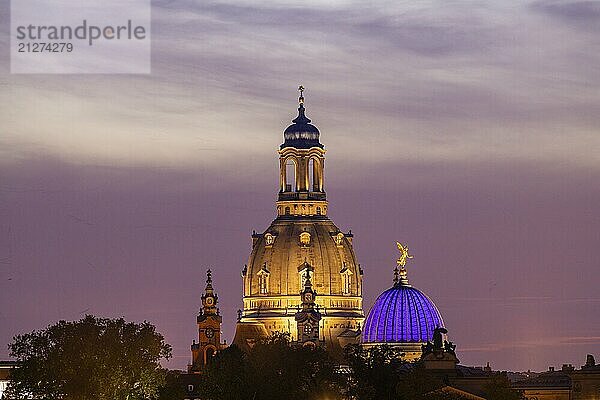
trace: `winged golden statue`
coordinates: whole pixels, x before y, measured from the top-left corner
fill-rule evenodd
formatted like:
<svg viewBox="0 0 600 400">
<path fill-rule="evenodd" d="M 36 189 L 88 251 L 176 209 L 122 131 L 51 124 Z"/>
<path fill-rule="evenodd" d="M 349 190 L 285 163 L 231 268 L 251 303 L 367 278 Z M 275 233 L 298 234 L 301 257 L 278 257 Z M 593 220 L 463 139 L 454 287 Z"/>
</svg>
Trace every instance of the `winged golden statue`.
<svg viewBox="0 0 600 400">
<path fill-rule="evenodd" d="M 409 254 L 409 249 L 407 245 L 403 245 L 402 243 L 398 242 L 396 242 L 398 249 L 401 253 L 400 258 L 398 258 L 397 263 L 397 264 L 403 268 L 405 267 L 407 259 L 413 259 L 413 256 Z"/>
</svg>

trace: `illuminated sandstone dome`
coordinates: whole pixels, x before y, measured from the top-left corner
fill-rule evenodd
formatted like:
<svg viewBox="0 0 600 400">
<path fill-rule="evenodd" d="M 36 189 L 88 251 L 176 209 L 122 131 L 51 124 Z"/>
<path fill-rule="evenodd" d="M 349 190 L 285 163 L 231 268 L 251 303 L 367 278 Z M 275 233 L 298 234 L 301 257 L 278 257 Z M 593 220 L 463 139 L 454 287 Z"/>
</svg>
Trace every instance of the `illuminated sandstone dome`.
<svg viewBox="0 0 600 400">
<path fill-rule="evenodd" d="M 421 345 L 433 340 L 433 333 L 435 329 L 444 327 L 443 320 L 439 311 L 431 299 L 421 291 L 411 286 L 408 281 L 405 267 L 399 271 L 395 269 L 394 285 L 379 295 L 367 316 L 362 334 L 364 343 L 368 345 L 386 344 L 398 347 L 406 354 L 406 358 L 414 360 L 421 356 Z"/>
<path fill-rule="evenodd" d="M 317 294 L 316 303 L 322 316 L 319 327 L 319 335 L 329 350 L 339 354 L 345 344 L 360 342 L 360 326 L 364 320 L 362 308 L 362 272 L 353 250 L 351 232 L 343 233 L 327 216 L 328 203 L 323 185 L 324 147 L 319 140 L 320 132 L 305 115 L 304 99 L 301 93 L 297 117 L 284 133 L 284 141 L 279 150 L 280 188 L 276 205 L 277 217 L 264 232 L 252 234 L 252 250 L 247 264 L 242 271 L 243 283 L 243 309 L 240 314 L 234 343 L 245 348 L 258 338 L 243 333 L 246 325 L 263 324 L 268 335 L 278 331 L 288 332 L 296 339 L 296 322 L 294 317 L 301 303 L 300 292 L 308 275 Z"/>
</svg>

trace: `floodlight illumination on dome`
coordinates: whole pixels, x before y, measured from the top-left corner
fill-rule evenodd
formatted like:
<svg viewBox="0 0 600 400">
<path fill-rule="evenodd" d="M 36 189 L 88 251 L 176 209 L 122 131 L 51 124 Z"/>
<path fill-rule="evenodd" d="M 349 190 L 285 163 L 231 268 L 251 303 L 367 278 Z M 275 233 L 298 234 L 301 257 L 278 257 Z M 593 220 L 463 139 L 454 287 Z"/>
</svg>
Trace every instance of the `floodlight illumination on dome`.
<svg viewBox="0 0 600 400">
<path fill-rule="evenodd" d="M 353 249 L 353 233 L 343 233 L 328 216 L 328 202 L 324 185 L 325 147 L 320 141 L 320 132 L 307 116 L 304 86 L 299 86 L 298 113 L 283 133 L 283 143 L 278 147 L 279 165 L 279 188 L 275 205 L 276 217 L 267 228 L 252 235 L 252 249 L 246 266 L 242 269 L 243 287 L 243 309 L 239 315 L 234 342 L 242 348 L 249 348 L 249 343 L 277 332 L 289 332 L 293 341 L 311 337 L 315 325 L 319 333 L 316 337 L 336 359 L 342 360 L 345 345 L 359 343 L 364 317 L 362 306 L 362 270 Z M 318 294 L 314 299 L 315 307 L 322 310 L 322 318 L 305 332 L 298 329 L 300 320 L 302 326 L 304 319 L 296 320 L 295 316 L 303 300 L 299 294 L 305 287 L 307 273 Z M 260 332 L 248 327 L 262 326 Z"/>
</svg>

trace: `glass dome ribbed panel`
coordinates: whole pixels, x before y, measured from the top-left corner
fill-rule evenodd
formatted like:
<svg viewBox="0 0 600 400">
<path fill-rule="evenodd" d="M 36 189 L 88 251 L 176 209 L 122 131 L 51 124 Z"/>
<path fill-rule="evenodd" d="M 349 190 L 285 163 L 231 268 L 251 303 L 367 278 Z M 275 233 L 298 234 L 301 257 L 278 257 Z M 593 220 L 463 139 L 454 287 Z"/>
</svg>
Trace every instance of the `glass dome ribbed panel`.
<svg viewBox="0 0 600 400">
<path fill-rule="evenodd" d="M 374 343 L 403 343 L 426 342 L 432 340 L 434 328 L 444 326 L 442 318 L 435 304 L 422 292 L 411 286 L 399 284 L 385 291 L 377 298 L 366 319 L 363 332 L 363 342 Z"/>
</svg>

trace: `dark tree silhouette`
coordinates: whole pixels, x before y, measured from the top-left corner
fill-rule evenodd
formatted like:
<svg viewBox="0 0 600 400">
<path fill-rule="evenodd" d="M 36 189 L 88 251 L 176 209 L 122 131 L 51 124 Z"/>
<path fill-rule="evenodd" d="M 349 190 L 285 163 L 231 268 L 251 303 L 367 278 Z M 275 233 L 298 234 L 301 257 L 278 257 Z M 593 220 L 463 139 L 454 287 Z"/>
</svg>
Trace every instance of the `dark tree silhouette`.
<svg viewBox="0 0 600 400">
<path fill-rule="evenodd" d="M 448 400 L 461 397 L 438 390 L 445 386 L 440 378 L 426 370 L 420 365 L 417 364 L 411 368 L 411 370 L 405 373 L 398 382 L 396 388 L 398 395 L 397 399 L 414 400 Z"/>
<path fill-rule="evenodd" d="M 234 346 L 220 352 L 206 370 L 201 389 L 204 398 L 212 400 L 223 399 L 248 399 L 257 400 L 288 399 L 292 400 L 326 398 L 336 399 L 339 395 L 338 377 L 335 372 L 335 363 L 324 349 L 291 345 L 288 334 L 279 333 L 255 344 L 247 355 Z"/>
<path fill-rule="evenodd" d="M 486 399 L 491 400 L 520 400 L 525 397 L 519 392 L 511 388 L 510 382 L 506 374 L 498 374 L 493 376 L 484 389 L 486 393 Z"/>
<path fill-rule="evenodd" d="M 345 357 L 351 371 L 346 388 L 346 396 L 360 400 L 383 399 L 397 399 L 397 385 L 401 377 L 407 373 L 408 369 L 408 364 L 402 360 L 402 353 L 398 350 L 392 347 L 385 345 L 366 347 L 359 345 L 350 345 L 345 348 Z"/>
<path fill-rule="evenodd" d="M 360 400 L 390 399 L 401 400 L 456 400 L 464 397 L 448 390 L 441 390 L 447 385 L 440 376 L 425 369 L 421 363 L 410 364 L 402 360 L 402 356 L 398 350 L 386 345 L 367 347 L 359 345 L 351 345 L 346 348 L 346 359 L 351 369 L 345 392 L 345 397 Z M 487 383 L 481 388 L 486 394 L 485 398 L 491 400 L 522 400 L 521 394 L 511 388 L 505 374 L 490 375 Z"/>
<path fill-rule="evenodd" d="M 181 375 L 181 371 L 166 371 L 164 384 L 159 388 L 158 395 L 158 400 L 173 400 L 184 399 L 186 395 L 186 392 L 182 384 L 180 379 Z"/>
<path fill-rule="evenodd" d="M 87 315 L 82 320 L 71 322 L 61 321 L 42 330 L 16 336 L 9 346 L 11 356 L 18 360 L 18 366 L 12 373 L 7 395 L 8 398 L 28 398 L 61 399 L 128 400 L 157 398 L 160 387 L 165 383 L 166 371 L 160 367 L 159 360 L 170 358 L 171 348 L 155 330 L 154 326 L 147 322 L 139 323 L 127 322 L 123 319 L 106 319 Z"/>
<path fill-rule="evenodd" d="M 249 378 L 247 355 L 236 346 L 232 345 L 218 353 L 213 360 L 207 367 L 203 374 L 199 391 L 205 399 L 209 400 L 214 399 L 231 400 L 252 398 L 249 395 L 252 389 L 252 383 Z"/>
</svg>

